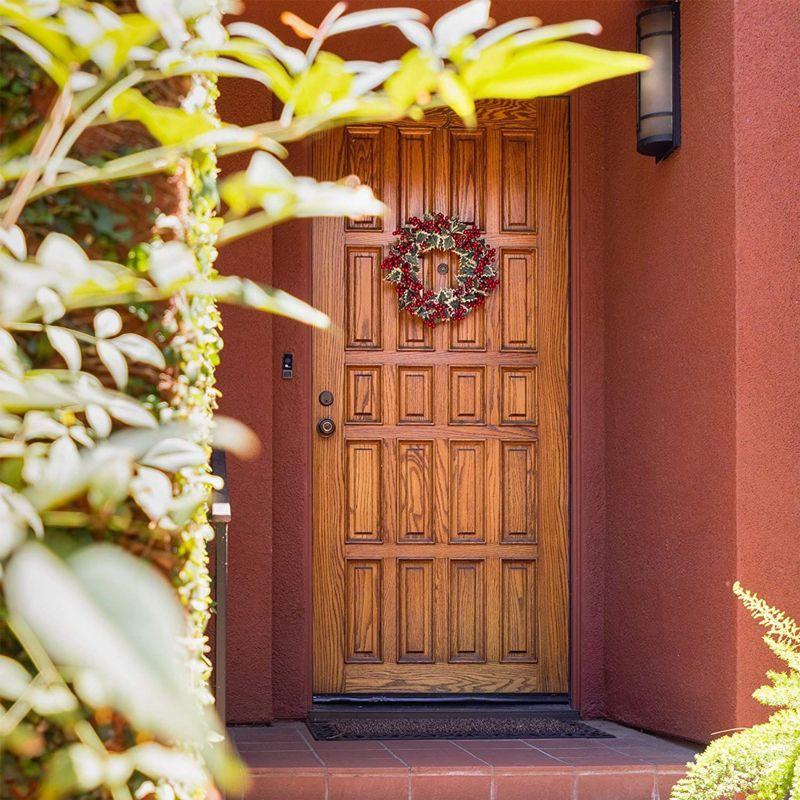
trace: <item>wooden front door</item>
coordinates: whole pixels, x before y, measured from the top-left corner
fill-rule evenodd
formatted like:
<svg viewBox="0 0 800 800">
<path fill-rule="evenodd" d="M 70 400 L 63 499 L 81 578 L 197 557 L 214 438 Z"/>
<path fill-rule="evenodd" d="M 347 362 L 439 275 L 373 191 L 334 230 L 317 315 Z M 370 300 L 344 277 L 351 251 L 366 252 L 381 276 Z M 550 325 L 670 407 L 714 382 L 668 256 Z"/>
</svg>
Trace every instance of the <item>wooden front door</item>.
<svg viewBox="0 0 800 800">
<path fill-rule="evenodd" d="M 557 98 L 533 102 L 489 102 L 480 108 L 478 128 L 466 129 L 450 110 L 435 111 L 420 122 L 353 127 L 327 133 L 314 144 L 315 177 L 329 180 L 356 173 L 391 209 L 387 218 L 315 220 L 313 238 L 313 303 L 332 317 L 333 330 L 313 334 L 313 422 L 328 416 L 337 428 L 328 438 L 313 432 L 313 648 L 315 693 L 562 693 L 567 691 L 568 431 L 568 216 L 567 100 Z M 483 306 L 461 321 L 429 328 L 398 306 L 394 288 L 383 281 L 379 266 L 398 226 L 408 217 L 428 211 L 447 213 L 478 224 L 497 251 L 500 285 Z M 427 253 L 423 267 L 425 284 L 437 287 L 453 282 L 457 260 L 441 253 Z M 325 390 L 334 396 L 331 406 L 319 402 Z"/>
</svg>

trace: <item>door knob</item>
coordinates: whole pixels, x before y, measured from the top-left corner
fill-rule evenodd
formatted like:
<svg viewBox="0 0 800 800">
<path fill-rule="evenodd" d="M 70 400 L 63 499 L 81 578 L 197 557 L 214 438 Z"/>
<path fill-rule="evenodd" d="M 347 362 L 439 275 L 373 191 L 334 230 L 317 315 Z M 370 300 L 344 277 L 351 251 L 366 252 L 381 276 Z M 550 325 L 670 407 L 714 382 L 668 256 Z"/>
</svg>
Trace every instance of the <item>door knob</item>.
<svg viewBox="0 0 800 800">
<path fill-rule="evenodd" d="M 324 437 L 329 437 L 335 432 L 336 426 L 333 420 L 329 418 L 323 418 L 318 421 L 316 428 L 319 434 Z"/>
</svg>

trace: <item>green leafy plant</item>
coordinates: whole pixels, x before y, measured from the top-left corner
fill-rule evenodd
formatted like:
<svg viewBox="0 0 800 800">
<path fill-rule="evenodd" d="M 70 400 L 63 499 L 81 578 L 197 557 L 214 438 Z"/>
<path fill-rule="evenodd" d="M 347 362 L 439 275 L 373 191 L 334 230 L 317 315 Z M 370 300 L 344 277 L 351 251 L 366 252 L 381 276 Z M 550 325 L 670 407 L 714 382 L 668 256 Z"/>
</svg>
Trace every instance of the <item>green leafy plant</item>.
<svg viewBox="0 0 800 800">
<path fill-rule="evenodd" d="M 769 671 L 767 675 L 770 682 L 754 691 L 754 698 L 764 705 L 777 709 L 766 722 L 714 740 L 689 766 L 688 774 L 675 785 L 671 797 L 675 800 L 793 800 L 800 797 L 800 771 L 797 766 L 800 755 L 800 627 L 794 620 L 770 605 L 757 595 L 745 589 L 737 582 L 734 586 L 734 592 L 749 612 L 767 631 L 763 638 L 768 648 L 788 666 L 788 672 Z"/>
<path fill-rule="evenodd" d="M 316 27 L 287 12 L 283 20 L 308 45 L 301 50 L 249 21 L 222 22 L 225 0 L 68 0 L 0 0 L 0 94 L 11 113 L 0 121 L 0 575 L 0 793 L 20 798 L 196 798 L 241 787 L 244 771 L 212 710 L 205 631 L 210 609 L 208 495 L 217 484 L 208 466 L 211 444 L 249 453 L 253 436 L 232 421 L 213 417 L 217 395 L 213 377 L 221 347 L 218 302 L 238 303 L 324 328 L 328 318 L 287 293 L 215 271 L 216 248 L 249 233 L 296 217 L 376 215 L 385 209 L 370 189 L 349 175 L 334 183 L 294 175 L 282 164 L 286 144 L 335 125 L 423 116 L 426 109 L 450 105 L 469 126 L 480 98 L 526 98 L 563 93 L 581 85 L 647 68 L 647 58 L 565 41 L 573 35 L 598 33 L 598 24 L 587 20 L 546 27 L 528 16 L 493 28 L 487 0 L 473 0 L 445 14 L 430 27 L 419 10 L 395 7 L 351 13 L 339 2 Z M 215 109 L 218 75 L 254 80 L 269 88 L 282 104 L 281 117 L 243 128 L 221 120 Z M 324 47 L 347 30 L 397 27 L 412 45 L 403 58 L 383 62 L 345 61 Z M 216 156 L 251 151 L 249 167 L 218 182 Z"/>
</svg>

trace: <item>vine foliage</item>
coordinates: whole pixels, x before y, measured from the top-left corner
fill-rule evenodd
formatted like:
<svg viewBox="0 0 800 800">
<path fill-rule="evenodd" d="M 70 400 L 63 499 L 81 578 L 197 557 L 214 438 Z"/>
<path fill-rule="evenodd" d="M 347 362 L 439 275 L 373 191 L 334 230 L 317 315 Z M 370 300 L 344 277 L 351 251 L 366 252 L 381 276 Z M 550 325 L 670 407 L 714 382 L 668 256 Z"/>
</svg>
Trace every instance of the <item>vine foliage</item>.
<svg viewBox="0 0 800 800">
<path fill-rule="evenodd" d="M 251 22 L 224 18 L 226 0 L 0 0 L 0 403 L 0 795 L 15 798 L 200 798 L 241 788 L 245 773 L 212 709 L 205 629 L 209 616 L 207 497 L 217 484 L 208 467 L 211 444 L 248 454 L 255 443 L 239 424 L 213 416 L 218 396 L 213 377 L 221 346 L 218 302 L 238 303 L 324 328 L 328 317 L 284 292 L 215 271 L 216 248 L 259 229 L 297 217 L 377 215 L 385 210 L 372 191 L 351 176 L 332 183 L 294 175 L 282 164 L 286 144 L 334 125 L 419 117 L 434 106 L 451 106 L 469 126 L 475 122 L 475 100 L 561 94 L 581 85 L 646 69 L 648 59 L 567 41 L 570 37 L 600 31 L 591 20 L 546 27 L 530 16 L 493 27 L 488 0 L 471 0 L 429 25 L 423 14 L 408 7 L 348 13 L 340 2 L 316 26 L 288 12 L 283 19 L 302 48 Z M 244 128 L 221 120 L 215 109 L 218 75 L 257 81 L 281 102 L 281 117 Z M 346 61 L 327 48 L 340 33 L 384 26 L 399 28 L 411 48 L 400 59 L 382 62 Z M 218 180 L 216 157 L 244 151 L 253 153 L 247 169 Z"/>
</svg>

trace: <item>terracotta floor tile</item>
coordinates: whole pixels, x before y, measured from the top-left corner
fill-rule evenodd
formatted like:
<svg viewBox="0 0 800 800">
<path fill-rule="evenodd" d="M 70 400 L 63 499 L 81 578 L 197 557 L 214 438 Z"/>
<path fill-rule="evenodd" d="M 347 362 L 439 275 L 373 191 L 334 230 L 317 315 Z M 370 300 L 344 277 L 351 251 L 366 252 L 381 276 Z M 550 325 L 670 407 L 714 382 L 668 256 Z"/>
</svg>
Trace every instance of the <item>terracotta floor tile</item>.
<svg viewBox="0 0 800 800">
<path fill-rule="evenodd" d="M 521 767 L 525 766 L 536 767 L 558 767 L 561 763 L 554 758 L 533 749 L 529 748 L 524 750 L 516 749 L 503 750 L 497 749 L 484 750 L 472 754 L 494 767 Z"/>
<path fill-rule="evenodd" d="M 365 770 L 376 768 L 389 768 L 394 767 L 400 769 L 405 769 L 406 765 L 399 759 L 388 753 L 384 752 L 384 755 L 369 756 L 362 754 L 335 753 L 323 754 L 318 755 L 326 767 L 335 768 L 357 768 Z"/>
<path fill-rule="evenodd" d="M 294 750 L 305 751 L 310 751 L 308 743 L 301 738 L 291 740 L 263 741 L 251 741 L 235 742 L 235 746 L 239 752 L 257 751 L 268 752 L 290 751 Z"/>
<path fill-rule="evenodd" d="M 490 800 L 492 776 L 470 775 L 413 775 L 411 781 L 411 800 Z"/>
<path fill-rule="evenodd" d="M 651 744 L 620 745 L 610 748 L 616 751 L 631 755 L 648 755 L 656 753 L 665 754 L 693 756 L 695 751 L 691 748 L 669 743 L 655 743 Z"/>
<path fill-rule="evenodd" d="M 310 751 L 303 752 L 299 751 L 271 752 L 256 751 L 242 753 L 242 757 L 249 767 L 253 769 L 282 768 L 286 769 L 303 768 L 323 768 L 318 758 Z"/>
<path fill-rule="evenodd" d="M 454 741 L 446 740 L 399 740 L 382 740 L 381 743 L 390 750 L 415 750 L 438 751 L 451 751 L 459 747 Z"/>
<path fill-rule="evenodd" d="M 386 752 L 386 748 L 378 741 L 312 741 L 308 744 L 313 750 L 319 753 L 336 752 L 365 753 Z"/>
<path fill-rule="evenodd" d="M 651 773 L 607 773 L 577 774 L 577 800 L 652 800 L 654 790 L 655 774 Z"/>
<path fill-rule="evenodd" d="M 541 752 L 551 757 L 564 761 L 569 761 L 574 759 L 589 758 L 602 760 L 606 759 L 613 763 L 617 763 L 618 759 L 627 760 L 636 757 L 626 756 L 615 751 L 592 748 L 582 749 L 559 749 L 539 750 L 536 748 L 531 748 L 537 752 Z"/>
<path fill-rule="evenodd" d="M 471 751 L 475 749 L 524 749 L 529 747 L 524 741 L 517 739 L 464 739 L 462 740 L 456 740 L 457 745 L 463 748 Z"/>
<path fill-rule="evenodd" d="M 276 744 L 280 742 L 296 742 L 305 743 L 306 741 L 299 733 L 288 731 L 290 732 L 278 734 L 277 736 L 259 736 L 253 733 L 230 737 L 237 746 L 243 745 L 256 744 Z"/>
<path fill-rule="evenodd" d="M 302 741 L 307 741 L 300 732 L 292 731 L 283 732 L 273 735 L 259 734 L 254 731 L 231 736 L 232 741 L 237 743 L 254 742 Z"/>
<path fill-rule="evenodd" d="M 486 762 L 473 755 L 462 750 L 456 749 L 452 752 L 401 751 L 395 755 L 410 767 L 441 767 L 445 768 L 460 767 L 487 767 Z"/>
<path fill-rule="evenodd" d="M 568 766 L 583 767 L 628 767 L 641 769 L 647 766 L 652 766 L 650 763 L 638 757 L 630 756 L 623 756 L 620 754 L 611 754 L 611 756 L 607 755 L 597 755 L 569 756 L 563 755 L 554 757 Z"/>
<path fill-rule="evenodd" d="M 524 739 L 523 742 L 530 746 L 543 748 L 566 749 L 604 748 L 609 746 L 609 743 L 617 741 L 613 739 L 573 739 L 569 738 L 561 739 L 552 739 L 540 738 L 538 739 Z"/>
<path fill-rule="evenodd" d="M 362 776 L 332 774 L 329 778 L 328 791 L 328 800 L 408 800 L 410 791 L 410 776 Z"/>
<path fill-rule="evenodd" d="M 253 776 L 250 788 L 244 795 L 245 800 L 326 800 L 325 775 L 313 776 L 300 776 L 288 774 L 279 776 L 263 776 L 259 775 Z"/>
<path fill-rule="evenodd" d="M 538 774 L 524 773 L 519 773 L 511 775 L 496 775 L 494 779 L 494 800 L 572 800 L 575 777 L 574 773 L 547 773 L 543 772 Z"/>
<path fill-rule="evenodd" d="M 674 785 L 679 779 L 685 775 L 685 771 L 667 772 L 659 770 L 656 776 L 656 782 L 658 790 L 658 800 L 668 800 L 671 791 Z"/>
</svg>

